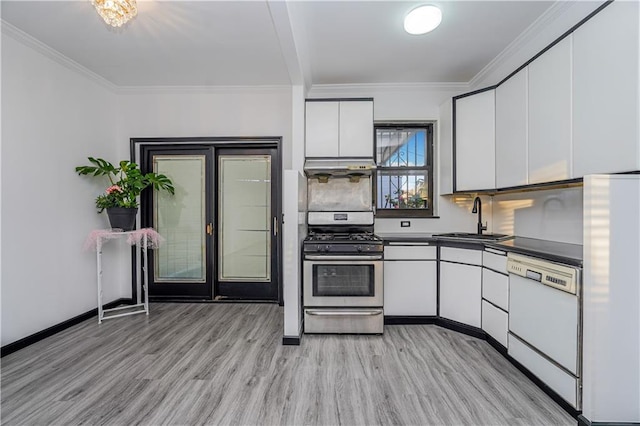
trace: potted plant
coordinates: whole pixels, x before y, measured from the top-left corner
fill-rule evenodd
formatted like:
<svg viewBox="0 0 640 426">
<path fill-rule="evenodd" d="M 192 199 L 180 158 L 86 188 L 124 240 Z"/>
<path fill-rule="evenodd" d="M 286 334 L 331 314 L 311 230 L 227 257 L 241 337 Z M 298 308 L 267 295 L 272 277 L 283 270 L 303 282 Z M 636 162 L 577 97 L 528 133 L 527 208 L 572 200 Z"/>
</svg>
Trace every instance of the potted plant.
<svg viewBox="0 0 640 426">
<path fill-rule="evenodd" d="M 138 198 L 144 189 L 151 186 L 157 190 L 165 190 L 174 195 L 175 190 L 172 182 L 167 176 L 151 172 L 143 174 L 136 163 L 124 160 L 120 162 L 118 167 L 103 159 L 99 158 L 87 157 L 92 165 L 79 166 L 74 169 L 80 175 L 107 176 L 111 185 L 100 195 L 95 200 L 99 214 L 106 209 L 112 229 L 117 228 L 128 231 L 133 229 L 138 206 Z"/>
</svg>

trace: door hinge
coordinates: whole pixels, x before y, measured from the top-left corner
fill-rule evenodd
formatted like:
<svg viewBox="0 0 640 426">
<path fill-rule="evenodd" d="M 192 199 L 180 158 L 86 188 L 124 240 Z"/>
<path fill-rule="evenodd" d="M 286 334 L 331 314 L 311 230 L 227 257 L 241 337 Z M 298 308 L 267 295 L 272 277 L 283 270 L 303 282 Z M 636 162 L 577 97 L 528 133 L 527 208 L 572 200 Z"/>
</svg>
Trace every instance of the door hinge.
<svg viewBox="0 0 640 426">
<path fill-rule="evenodd" d="M 206 226 L 206 232 L 208 235 L 212 235 L 213 233 L 213 227 L 212 223 L 208 223 Z"/>
</svg>

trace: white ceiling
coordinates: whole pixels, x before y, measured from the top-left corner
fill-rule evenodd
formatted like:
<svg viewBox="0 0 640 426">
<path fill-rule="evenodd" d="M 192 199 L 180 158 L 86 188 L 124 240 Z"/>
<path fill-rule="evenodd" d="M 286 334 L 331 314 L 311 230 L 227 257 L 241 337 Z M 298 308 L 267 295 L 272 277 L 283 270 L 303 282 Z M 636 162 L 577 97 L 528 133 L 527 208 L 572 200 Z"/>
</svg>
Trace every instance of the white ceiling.
<svg viewBox="0 0 640 426">
<path fill-rule="evenodd" d="M 104 24 L 89 1 L 1 1 L 3 20 L 102 77 L 117 86 L 191 86 L 321 84 L 429 83 L 468 82 L 555 3 L 551 1 L 427 1 L 443 9 L 443 21 L 440 27 L 425 36 L 410 36 L 402 30 L 402 18 L 411 9 L 425 1 L 378 0 L 374 1 L 350 0 L 322 1 L 292 0 L 230 1 L 162 1 L 138 0 L 139 15 L 123 28 L 115 30 Z"/>
</svg>

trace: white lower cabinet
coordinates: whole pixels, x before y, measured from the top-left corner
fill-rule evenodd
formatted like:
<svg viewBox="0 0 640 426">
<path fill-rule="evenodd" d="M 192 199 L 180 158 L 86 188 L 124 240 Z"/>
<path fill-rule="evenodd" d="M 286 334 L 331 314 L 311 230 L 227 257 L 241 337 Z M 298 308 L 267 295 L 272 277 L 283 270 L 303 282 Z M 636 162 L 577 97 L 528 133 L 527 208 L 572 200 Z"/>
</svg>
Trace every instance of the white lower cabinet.
<svg viewBox="0 0 640 426">
<path fill-rule="evenodd" d="M 506 348 L 507 346 L 508 324 L 508 313 L 491 304 L 484 299 L 482 302 L 482 329 L 502 345 Z"/>
<path fill-rule="evenodd" d="M 440 316 L 449 319 L 465 324 L 479 328 L 481 328 L 481 280 L 482 268 L 477 266 L 453 263 L 441 261 L 440 266 Z"/>
<path fill-rule="evenodd" d="M 509 280 L 507 275 L 500 274 L 488 269 L 483 268 L 482 275 L 483 273 L 482 282 L 482 297 L 495 305 L 505 311 L 509 312 Z"/>
<path fill-rule="evenodd" d="M 393 260 L 384 262 L 384 313 L 388 316 L 435 316 L 437 312 L 437 264 L 435 260 L 430 261 L 420 260 Z"/>
</svg>

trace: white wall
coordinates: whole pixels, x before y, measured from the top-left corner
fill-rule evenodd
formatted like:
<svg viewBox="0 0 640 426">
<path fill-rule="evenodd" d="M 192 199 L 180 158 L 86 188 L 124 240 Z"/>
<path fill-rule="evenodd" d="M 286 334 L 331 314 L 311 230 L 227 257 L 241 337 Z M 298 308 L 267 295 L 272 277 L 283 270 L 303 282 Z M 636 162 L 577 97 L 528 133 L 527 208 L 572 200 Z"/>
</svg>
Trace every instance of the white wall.
<svg viewBox="0 0 640 426">
<path fill-rule="evenodd" d="M 119 138 L 123 142 L 120 146 L 123 156 L 129 153 L 129 139 L 133 137 L 195 137 L 218 136 L 282 136 L 283 169 L 290 169 L 292 146 L 291 138 L 292 102 L 291 87 L 282 87 L 251 88 L 187 89 L 146 89 L 125 91 L 118 96 Z"/>
<path fill-rule="evenodd" d="M 90 230 L 107 226 L 106 216 L 96 214 L 93 200 L 103 189 L 96 181 L 75 175 L 74 167 L 85 163 L 87 156 L 100 156 L 115 160 L 118 143 L 114 126 L 115 95 L 93 80 L 3 33 L 2 40 L 2 215 L 2 314 L 1 344 L 5 345 L 96 308 L 95 253 L 83 252 L 83 243 Z M 117 253 L 114 245 L 106 250 L 105 264 L 110 261 L 112 266 L 105 280 L 127 270 Z M 117 284 L 105 289 L 105 302 L 122 297 L 123 285 Z"/>
<path fill-rule="evenodd" d="M 493 197 L 492 218 L 494 232 L 553 241 L 577 244 L 583 244 L 583 188 L 560 189 L 500 195 Z"/>
</svg>

